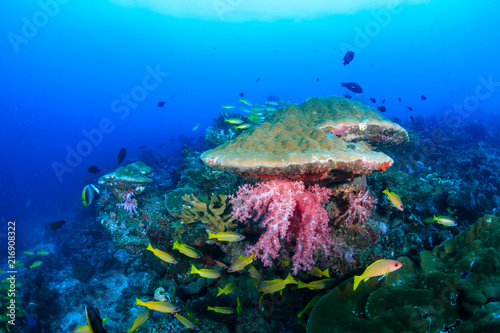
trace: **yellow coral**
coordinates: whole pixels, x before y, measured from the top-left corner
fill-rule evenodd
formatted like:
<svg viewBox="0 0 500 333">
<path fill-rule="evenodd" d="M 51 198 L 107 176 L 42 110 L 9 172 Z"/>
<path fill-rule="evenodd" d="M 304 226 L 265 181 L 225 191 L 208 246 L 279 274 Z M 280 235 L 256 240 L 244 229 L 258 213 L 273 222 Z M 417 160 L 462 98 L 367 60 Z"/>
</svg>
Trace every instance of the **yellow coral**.
<svg viewBox="0 0 500 333">
<path fill-rule="evenodd" d="M 222 195 L 220 194 L 216 195 L 212 194 L 209 204 L 201 201 L 192 194 L 188 195 L 185 195 L 182 199 L 190 205 L 184 205 L 180 217 L 181 221 L 185 224 L 201 221 L 201 222 L 209 225 L 212 230 L 219 232 L 224 232 L 226 228 L 236 227 L 236 224 L 230 213 L 224 214 L 227 206 L 227 195 Z"/>
</svg>

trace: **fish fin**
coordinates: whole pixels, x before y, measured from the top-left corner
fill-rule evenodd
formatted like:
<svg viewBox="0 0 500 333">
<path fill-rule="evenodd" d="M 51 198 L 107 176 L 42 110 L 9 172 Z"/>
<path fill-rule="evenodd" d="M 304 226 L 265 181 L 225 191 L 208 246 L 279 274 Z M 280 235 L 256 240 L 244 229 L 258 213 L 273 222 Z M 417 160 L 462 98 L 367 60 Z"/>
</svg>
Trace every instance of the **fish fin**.
<svg viewBox="0 0 500 333">
<path fill-rule="evenodd" d="M 306 288 L 307 287 L 305 283 L 304 283 L 300 280 L 299 279 L 298 285 L 298 289 Z"/>
<path fill-rule="evenodd" d="M 208 235 L 208 239 L 212 239 L 215 238 L 215 234 L 214 234 L 208 230 L 207 231 Z"/>
<path fill-rule="evenodd" d="M 143 303 L 140 299 L 136 298 L 136 305 L 141 305 Z"/>
<path fill-rule="evenodd" d="M 329 269 L 328 268 L 326 269 L 322 272 L 323 275 L 329 278 L 330 278 Z"/>
<path fill-rule="evenodd" d="M 197 273 L 197 268 L 192 264 L 190 272 L 190 274 L 194 274 Z"/>
<path fill-rule="evenodd" d="M 219 287 L 218 288 L 218 292 L 216 297 L 218 297 L 223 293 L 223 289 Z"/>
<path fill-rule="evenodd" d="M 178 249 L 179 248 L 179 244 L 178 241 L 174 241 L 172 249 Z"/>
<path fill-rule="evenodd" d="M 153 249 L 151 243 L 149 243 L 146 249 L 152 251 L 153 251 Z"/>
<path fill-rule="evenodd" d="M 288 284 L 298 284 L 297 280 L 295 280 L 291 274 L 290 272 L 284 282 Z"/>
<path fill-rule="evenodd" d="M 384 193 L 388 195 L 389 195 L 389 191 L 387 186 L 386 189 L 381 193 Z"/>
<path fill-rule="evenodd" d="M 383 275 L 377 280 L 380 281 L 387 275 L 387 273 Z"/>
<path fill-rule="evenodd" d="M 353 289 L 354 292 L 356 290 L 358 286 L 361 281 L 361 276 L 354 276 Z"/>
</svg>

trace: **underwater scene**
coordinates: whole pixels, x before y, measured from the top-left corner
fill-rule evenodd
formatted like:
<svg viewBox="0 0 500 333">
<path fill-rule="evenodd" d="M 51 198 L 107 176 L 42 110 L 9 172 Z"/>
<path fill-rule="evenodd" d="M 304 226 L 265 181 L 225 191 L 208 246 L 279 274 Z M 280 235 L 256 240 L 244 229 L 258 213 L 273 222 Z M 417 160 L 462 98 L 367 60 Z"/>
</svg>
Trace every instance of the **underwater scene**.
<svg viewBox="0 0 500 333">
<path fill-rule="evenodd" d="M 1 197 L 0 202 L 0 333 L 208 332 L 227 333 L 379 333 L 500 332 L 500 39 L 498 21 L 499 1 L 403 0 L 287 0 L 100 0 L 27 0 L 1 2 L 0 32 Z"/>
</svg>

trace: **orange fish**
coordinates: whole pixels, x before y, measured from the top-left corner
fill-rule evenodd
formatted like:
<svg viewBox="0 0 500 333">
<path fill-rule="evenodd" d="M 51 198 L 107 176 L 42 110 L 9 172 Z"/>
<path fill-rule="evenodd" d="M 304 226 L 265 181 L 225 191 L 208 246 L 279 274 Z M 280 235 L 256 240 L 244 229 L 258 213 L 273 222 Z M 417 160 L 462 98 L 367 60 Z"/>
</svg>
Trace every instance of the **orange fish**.
<svg viewBox="0 0 500 333">
<path fill-rule="evenodd" d="M 359 276 L 355 276 L 354 279 L 353 290 L 356 290 L 359 284 L 362 280 L 365 282 L 369 280 L 370 278 L 374 277 L 381 276 L 381 280 L 387 273 L 395 271 L 402 267 L 402 263 L 398 261 L 389 259 L 382 259 L 373 263 L 367 267 L 363 273 Z"/>
</svg>

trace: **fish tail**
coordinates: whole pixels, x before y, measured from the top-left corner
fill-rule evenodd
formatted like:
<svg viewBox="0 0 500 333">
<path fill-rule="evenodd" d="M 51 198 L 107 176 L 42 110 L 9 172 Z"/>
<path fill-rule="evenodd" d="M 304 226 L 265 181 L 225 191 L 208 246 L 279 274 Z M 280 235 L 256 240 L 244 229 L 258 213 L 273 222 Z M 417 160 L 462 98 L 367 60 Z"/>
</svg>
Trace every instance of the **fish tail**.
<svg viewBox="0 0 500 333">
<path fill-rule="evenodd" d="M 386 189 L 381 193 L 389 194 L 389 191 L 387 186 Z"/>
<path fill-rule="evenodd" d="M 140 299 L 136 298 L 136 305 L 142 305 L 145 303 L 140 300 Z"/>
<path fill-rule="evenodd" d="M 330 278 L 329 270 L 328 268 L 326 269 L 322 272 L 322 275 L 327 277 Z"/>
<path fill-rule="evenodd" d="M 215 234 L 211 233 L 208 229 L 207 231 L 208 235 L 208 239 L 211 239 L 215 238 Z"/>
<path fill-rule="evenodd" d="M 354 276 L 353 290 L 354 292 L 357 288 L 362 279 L 361 276 Z"/>
<path fill-rule="evenodd" d="M 214 310 L 214 308 L 210 306 L 207 305 L 207 310 Z"/>
<path fill-rule="evenodd" d="M 286 283 L 291 283 L 296 284 L 298 283 L 293 277 L 290 272 L 285 280 Z"/>
<path fill-rule="evenodd" d="M 307 287 L 306 284 L 299 280 L 298 285 L 298 289 L 306 288 Z"/>
<path fill-rule="evenodd" d="M 437 219 L 436 215 L 434 213 L 433 220 L 434 221 L 438 220 Z"/>
<path fill-rule="evenodd" d="M 146 249 L 152 251 L 153 251 L 153 249 L 151 243 L 149 243 Z"/>
<path fill-rule="evenodd" d="M 191 267 L 190 274 L 194 274 L 198 272 L 197 268 L 193 265 Z"/>
<path fill-rule="evenodd" d="M 174 249 L 178 249 L 179 248 L 179 244 L 178 241 L 174 241 L 172 249 L 173 248 Z"/>
<path fill-rule="evenodd" d="M 218 288 L 218 293 L 216 297 L 218 297 L 223 293 L 223 289 L 219 287 Z"/>
</svg>

